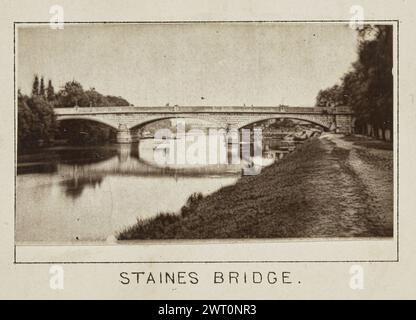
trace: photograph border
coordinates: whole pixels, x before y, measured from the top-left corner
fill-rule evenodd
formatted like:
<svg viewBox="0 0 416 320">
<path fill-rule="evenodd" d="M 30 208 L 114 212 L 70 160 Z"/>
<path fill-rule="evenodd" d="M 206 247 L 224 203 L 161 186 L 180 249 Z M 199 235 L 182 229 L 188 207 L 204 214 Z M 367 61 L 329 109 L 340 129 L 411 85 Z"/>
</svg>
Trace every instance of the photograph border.
<svg viewBox="0 0 416 320">
<path fill-rule="evenodd" d="M 400 70 L 400 19 L 364 19 L 359 23 L 391 23 L 392 26 L 396 25 L 396 72 L 394 76 L 396 77 L 396 112 L 392 114 L 396 116 L 396 132 L 393 132 L 393 153 L 396 145 L 396 163 L 392 171 L 396 170 L 393 180 L 393 186 L 396 208 L 396 215 L 395 232 L 393 232 L 393 239 L 396 235 L 396 259 L 388 260 L 275 260 L 244 260 L 238 261 L 234 260 L 230 261 L 225 260 L 211 261 L 185 261 L 112 261 L 41 261 L 25 262 L 17 261 L 16 242 L 16 188 L 17 166 L 17 108 L 16 63 L 16 29 L 17 25 L 28 25 L 33 24 L 46 25 L 51 23 L 47 21 L 13 21 L 13 55 L 14 63 L 13 67 L 14 91 L 14 197 L 14 216 L 13 223 L 14 227 L 13 244 L 13 264 L 21 264 L 25 265 L 34 264 L 221 264 L 262 263 L 372 263 L 398 263 L 400 260 L 400 251 L 399 194 L 399 150 L 400 146 L 399 133 L 400 77 L 399 78 Z M 189 24 L 196 23 L 200 24 L 221 23 L 351 23 L 351 20 L 343 19 L 330 19 L 326 20 L 205 20 L 183 20 L 155 21 L 150 20 L 142 21 L 65 21 L 63 25 L 90 24 Z M 63 246 L 59 245 L 35 244 L 30 246 L 42 247 L 55 246 Z M 93 246 L 100 246 L 101 244 L 86 244 L 82 245 L 73 245 L 74 247 Z M 311 240 L 321 241 L 325 238 L 316 238 Z M 394 188 L 394 178 L 396 178 L 396 188 Z M 345 240 L 356 240 L 353 238 L 345 238 Z M 105 243 L 103 246 L 112 246 Z M 263 239 L 268 241 L 273 239 Z"/>
</svg>

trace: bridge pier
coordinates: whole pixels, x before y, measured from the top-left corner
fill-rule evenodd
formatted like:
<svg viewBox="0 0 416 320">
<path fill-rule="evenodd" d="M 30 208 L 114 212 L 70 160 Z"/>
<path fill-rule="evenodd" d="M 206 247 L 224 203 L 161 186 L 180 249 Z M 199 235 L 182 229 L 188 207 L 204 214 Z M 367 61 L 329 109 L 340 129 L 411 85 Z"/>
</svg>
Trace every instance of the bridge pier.
<svg viewBox="0 0 416 320">
<path fill-rule="evenodd" d="M 116 142 L 119 143 L 134 143 L 139 141 L 140 139 L 140 132 L 138 129 L 132 130 L 133 129 L 128 129 L 127 125 L 123 124 L 120 124 L 117 133 L 116 138 Z"/>
<path fill-rule="evenodd" d="M 353 131 L 353 123 L 351 115 L 335 115 L 335 119 L 336 127 L 335 131 L 336 133 L 345 134 L 351 134 Z"/>
<path fill-rule="evenodd" d="M 132 139 L 130 131 L 125 124 L 120 124 L 117 133 L 116 138 L 116 142 L 119 143 L 130 143 L 133 141 L 131 141 Z"/>
</svg>

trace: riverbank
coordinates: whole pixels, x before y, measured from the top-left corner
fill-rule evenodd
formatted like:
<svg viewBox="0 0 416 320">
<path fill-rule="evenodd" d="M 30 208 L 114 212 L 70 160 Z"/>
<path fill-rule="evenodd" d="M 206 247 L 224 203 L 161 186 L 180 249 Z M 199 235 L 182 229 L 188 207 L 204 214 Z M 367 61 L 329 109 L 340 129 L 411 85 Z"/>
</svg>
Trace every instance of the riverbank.
<svg viewBox="0 0 416 320">
<path fill-rule="evenodd" d="M 223 188 L 206 197 L 196 196 L 182 209 L 180 214 L 166 213 L 150 219 L 138 221 L 136 225 L 126 229 L 118 235 L 118 240 L 146 239 L 272 238 L 347 237 L 391 237 L 393 233 L 393 155 L 390 144 L 363 137 L 346 137 L 330 134 L 324 134 L 319 138 L 315 138 L 302 145 L 282 160 L 266 168 L 257 176 L 244 176 L 234 185 Z"/>
</svg>

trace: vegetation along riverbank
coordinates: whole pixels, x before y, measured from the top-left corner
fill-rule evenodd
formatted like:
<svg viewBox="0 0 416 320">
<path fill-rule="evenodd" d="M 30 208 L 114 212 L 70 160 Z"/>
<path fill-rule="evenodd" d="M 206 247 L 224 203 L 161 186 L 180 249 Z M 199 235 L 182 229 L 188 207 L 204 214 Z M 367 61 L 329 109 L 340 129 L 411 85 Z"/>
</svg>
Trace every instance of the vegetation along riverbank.
<svg viewBox="0 0 416 320">
<path fill-rule="evenodd" d="M 266 168 L 257 176 L 244 176 L 234 185 L 225 187 L 208 196 L 193 195 L 179 213 L 162 213 L 154 218 L 139 221 L 133 226 L 126 229 L 118 234 L 118 240 L 148 239 L 266 238 L 309 237 L 389 237 L 393 235 L 393 153 L 391 144 L 365 137 L 343 136 L 327 133 L 304 144 L 282 160 Z"/>
</svg>

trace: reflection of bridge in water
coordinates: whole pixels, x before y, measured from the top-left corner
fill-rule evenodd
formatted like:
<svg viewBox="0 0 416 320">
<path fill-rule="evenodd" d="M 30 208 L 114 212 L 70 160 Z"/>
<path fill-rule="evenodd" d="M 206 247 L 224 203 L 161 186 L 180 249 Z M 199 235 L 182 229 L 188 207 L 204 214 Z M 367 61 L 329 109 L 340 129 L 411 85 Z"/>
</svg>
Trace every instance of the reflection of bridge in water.
<svg viewBox="0 0 416 320">
<path fill-rule="evenodd" d="M 68 177 L 76 179 L 87 176 L 90 177 L 95 177 L 113 175 L 143 176 L 164 177 L 168 176 L 179 177 L 190 177 L 213 176 L 219 175 L 223 176 L 230 175 L 234 176 L 240 174 L 242 166 L 241 164 L 233 164 L 229 163 L 225 164 L 201 165 L 188 165 L 180 167 L 170 166 L 160 166 L 156 163 L 147 160 L 140 156 L 140 152 L 139 143 L 123 144 L 118 145 L 117 155 L 101 161 L 92 163 L 74 164 L 61 163 L 57 165 L 58 173 L 62 176 Z"/>
</svg>

